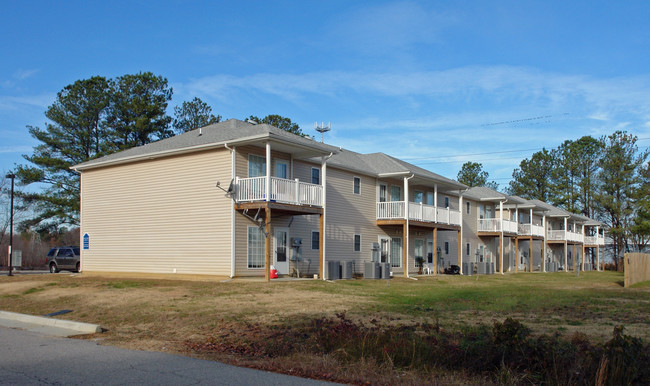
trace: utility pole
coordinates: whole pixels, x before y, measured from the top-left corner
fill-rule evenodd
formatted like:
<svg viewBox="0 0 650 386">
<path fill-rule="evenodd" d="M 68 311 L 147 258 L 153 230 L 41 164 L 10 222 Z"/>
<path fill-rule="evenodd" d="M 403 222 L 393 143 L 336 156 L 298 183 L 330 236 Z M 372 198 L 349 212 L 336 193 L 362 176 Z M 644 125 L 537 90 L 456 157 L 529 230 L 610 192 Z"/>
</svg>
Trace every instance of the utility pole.
<svg viewBox="0 0 650 386">
<path fill-rule="evenodd" d="M 9 271 L 8 276 L 13 276 L 13 263 L 12 259 L 13 251 L 13 224 L 14 210 L 13 206 L 14 200 L 14 184 L 15 174 L 11 173 L 6 174 L 6 178 L 11 178 L 11 193 L 10 216 L 10 234 L 9 257 Z"/>
</svg>

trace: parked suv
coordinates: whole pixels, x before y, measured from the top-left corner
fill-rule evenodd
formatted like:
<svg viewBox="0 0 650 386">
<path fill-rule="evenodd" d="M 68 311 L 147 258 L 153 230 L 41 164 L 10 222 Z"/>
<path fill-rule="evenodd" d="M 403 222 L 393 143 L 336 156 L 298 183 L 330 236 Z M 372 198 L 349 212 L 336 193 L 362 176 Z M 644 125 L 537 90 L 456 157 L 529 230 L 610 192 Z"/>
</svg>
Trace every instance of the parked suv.
<svg viewBox="0 0 650 386">
<path fill-rule="evenodd" d="M 56 273 L 63 269 L 79 272 L 80 268 L 80 248 L 76 246 L 68 246 L 66 247 L 56 247 L 51 249 L 48 253 L 46 259 L 46 263 L 51 273 Z"/>
</svg>

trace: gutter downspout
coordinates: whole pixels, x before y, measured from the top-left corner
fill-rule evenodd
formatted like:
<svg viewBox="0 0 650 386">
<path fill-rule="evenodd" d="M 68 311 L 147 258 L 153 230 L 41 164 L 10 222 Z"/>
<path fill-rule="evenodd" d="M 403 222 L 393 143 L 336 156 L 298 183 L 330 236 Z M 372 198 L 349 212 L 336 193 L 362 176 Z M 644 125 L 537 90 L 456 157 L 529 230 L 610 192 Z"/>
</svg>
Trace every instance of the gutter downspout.
<svg viewBox="0 0 650 386">
<path fill-rule="evenodd" d="M 322 183 L 323 187 L 322 194 L 323 212 L 322 217 L 323 221 L 322 238 L 322 242 L 320 246 L 322 250 L 323 258 L 323 263 L 322 280 L 326 281 L 325 273 L 326 265 L 326 225 L 327 227 L 326 220 L 326 165 L 328 160 L 334 155 L 332 151 L 328 156 L 322 157 L 321 161 L 322 179 Z"/>
<path fill-rule="evenodd" d="M 504 254 L 504 237 L 503 210 L 503 205 L 504 201 L 500 201 L 499 203 L 500 211 L 500 232 L 501 230 L 500 239 L 500 272 L 503 276 L 504 272 L 503 268 Z"/>
<path fill-rule="evenodd" d="M 233 204 L 231 215 L 231 258 L 231 269 L 230 278 L 235 278 L 235 268 L 236 264 L 235 253 L 235 244 L 236 246 L 235 237 L 235 217 L 236 211 Z M 227 143 L 224 143 L 224 147 L 231 152 L 231 177 L 233 181 L 236 177 L 236 156 L 235 147 L 230 148 Z"/>
<path fill-rule="evenodd" d="M 406 278 L 410 278 L 408 270 L 408 265 L 409 243 L 409 203 L 408 180 L 414 177 L 414 173 L 409 177 L 404 177 L 405 197 L 405 224 L 406 224 L 404 237 L 405 241 L 405 256 L 406 256 L 404 269 Z"/>
</svg>

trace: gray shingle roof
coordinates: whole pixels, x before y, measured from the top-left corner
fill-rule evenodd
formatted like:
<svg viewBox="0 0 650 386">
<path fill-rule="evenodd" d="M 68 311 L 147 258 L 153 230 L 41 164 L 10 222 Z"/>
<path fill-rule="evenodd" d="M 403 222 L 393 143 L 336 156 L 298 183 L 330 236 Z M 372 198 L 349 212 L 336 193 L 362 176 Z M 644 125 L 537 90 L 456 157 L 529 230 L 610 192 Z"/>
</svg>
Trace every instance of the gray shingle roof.
<svg viewBox="0 0 650 386">
<path fill-rule="evenodd" d="M 76 165 L 73 169 L 80 170 L 94 166 L 115 163 L 122 161 L 144 158 L 155 155 L 178 152 L 186 150 L 224 146 L 224 143 L 232 143 L 239 142 L 254 138 L 270 138 L 319 151 L 325 154 L 339 149 L 313 141 L 314 140 L 296 135 L 267 124 L 252 124 L 235 119 L 231 119 L 226 121 L 214 124 L 197 129 L 166 139 L 122 151 Z"/>
<path fill-rule="evenodd" d="M 487 187 L 482 186 L 478 187 L 473 187 L 466 191 L 462 196 L 478 201 L 483 201 L 491 199 L 498 200 L 505 200 L 509 197 L 504 194 Z"/>
</svg>

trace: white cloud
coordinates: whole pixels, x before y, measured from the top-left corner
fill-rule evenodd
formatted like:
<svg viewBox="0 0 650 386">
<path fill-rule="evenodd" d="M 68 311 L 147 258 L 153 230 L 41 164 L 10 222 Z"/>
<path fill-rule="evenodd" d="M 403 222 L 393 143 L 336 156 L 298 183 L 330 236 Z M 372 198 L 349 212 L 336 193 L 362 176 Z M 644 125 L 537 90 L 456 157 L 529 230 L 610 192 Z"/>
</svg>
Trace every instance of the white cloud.
<svg viewBox="0 0 650 386">
<path fill-rule="evenodd" d="M 0 110 L 14 110 L 19 109 L 25 106 L 29 106 L 42 108 L 46 108 L 53 103 L 56 96 L 56 94 L 45 93 L 45 94 L 26 96 L 14 96 L 0 95 Z"/>
</svg>

